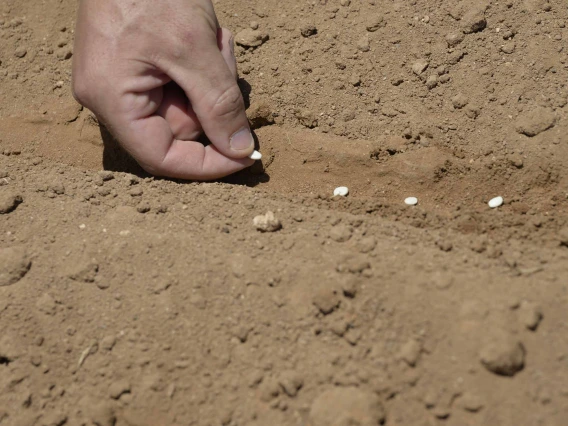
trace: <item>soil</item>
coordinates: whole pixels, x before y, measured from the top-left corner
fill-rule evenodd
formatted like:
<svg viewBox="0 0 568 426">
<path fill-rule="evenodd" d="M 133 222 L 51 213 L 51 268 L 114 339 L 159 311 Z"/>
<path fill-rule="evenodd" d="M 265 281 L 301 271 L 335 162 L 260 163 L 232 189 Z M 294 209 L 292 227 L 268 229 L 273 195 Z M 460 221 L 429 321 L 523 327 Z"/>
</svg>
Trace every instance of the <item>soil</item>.
<svg viewBox="0 0 568 426">
<path fill-rule="evenodd" d="M 142 173 L 118 148 L 91 113 L 75 103 L 69 89 L 76 2 L 69 0 L 2 0 L 0 12 L 0 426 L 96 425 L 100 426 L 275 425 L 565 425 L 568 414 L 568 172 L 568 46 L 568 10 L 564 1 L 321 0 L 315 1 L 219 0 L 214 3 L 221 23 L 236 34 L 240 81 L 264 160 L 249 170 L 216 183 L 195 183 L 153 178 Z M 334 187 L 349 186 L 348 197 L 333 197 Z M 501 195 L 506 203 L 492 210 L 486 202 Z M 417 207 L 403 204 L 409 195 L 419 198 Z"/>
</svg>

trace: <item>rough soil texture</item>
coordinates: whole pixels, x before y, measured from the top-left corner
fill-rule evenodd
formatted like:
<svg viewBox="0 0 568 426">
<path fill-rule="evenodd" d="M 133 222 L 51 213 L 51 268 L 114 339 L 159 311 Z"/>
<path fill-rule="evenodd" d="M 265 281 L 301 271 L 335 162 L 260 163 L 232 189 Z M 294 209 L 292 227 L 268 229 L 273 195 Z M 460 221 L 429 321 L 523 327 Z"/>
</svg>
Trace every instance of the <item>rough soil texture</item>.
<svg viewBox="0 0 568 426">
<path fill-rule="evenodd" d="M 115 146 L 91 114 L 74 103 L 69 89 L 75 0 L 2 0 L 0 8 L 0 426 L 357 425 L 417 426 L 438 425 L 565 425 L 568 414 L 568 144 L 567 97 L 568 9 L 564 1 L 321 0 L 317 1 L 218 0 L 216 6 L 220 22 L 235 32 L 241 81 L 264 162 L 223 182 L 202 184 L 155 179 L 140 173 Z M 348 198 L 331 197 L 336 186 L 349 186 Z M 487 200 L 502 195 L 504 206 L 489 210 Z M 403 205 L 407 196 L 419 197 L 418 207 Z"/>
</svg>

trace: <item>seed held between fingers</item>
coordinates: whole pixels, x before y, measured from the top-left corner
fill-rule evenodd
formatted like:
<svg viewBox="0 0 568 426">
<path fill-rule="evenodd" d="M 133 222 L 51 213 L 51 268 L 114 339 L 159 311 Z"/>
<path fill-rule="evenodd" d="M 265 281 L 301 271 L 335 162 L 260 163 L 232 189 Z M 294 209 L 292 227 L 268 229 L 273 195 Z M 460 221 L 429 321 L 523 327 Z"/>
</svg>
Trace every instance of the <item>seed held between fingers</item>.
<svg viewBox="0 0 568 426">
<path fill-rule="evenodd" d="M 258 151 L 254 150 L 249 157 L 250 159 L 257 160 L 261 160 L 262 158 L 262 154 Z"/>
</svg>

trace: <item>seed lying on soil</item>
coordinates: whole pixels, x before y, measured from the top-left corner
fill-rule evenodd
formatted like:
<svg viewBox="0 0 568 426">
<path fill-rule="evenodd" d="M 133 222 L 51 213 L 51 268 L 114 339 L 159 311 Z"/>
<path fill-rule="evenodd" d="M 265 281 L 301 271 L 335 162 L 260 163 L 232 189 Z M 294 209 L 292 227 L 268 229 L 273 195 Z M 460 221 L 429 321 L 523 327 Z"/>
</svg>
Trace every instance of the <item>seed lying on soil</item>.
<svg viewBox="0 0 568 426">
<path fill-rule="evenodd" d="M 346 196 L 349 194 L 349 190 L 347 187 L 341 186 L 343 187 L 337 187 L 334 191 L 334 196 Z"/>
<path fill-rule="evenodd" d="M 248 157 L 254 160 L 261 160 L 262 158 L 262 154 L 256 150 Z"/>
<path fill-rule="evenodd" d="M 405 204 L 413 206 L 418 204 L 418 199 L 415 197 L 409 197 L 404 200 Z"/>
<path fill-rule="evenodd" d="M 491 208 L 495 208 L 499 207 L 503 205 L 504 201 L 503 197 L 499 196 L 492 199 L 488 202 L 489 207 Z"/>
</svg>

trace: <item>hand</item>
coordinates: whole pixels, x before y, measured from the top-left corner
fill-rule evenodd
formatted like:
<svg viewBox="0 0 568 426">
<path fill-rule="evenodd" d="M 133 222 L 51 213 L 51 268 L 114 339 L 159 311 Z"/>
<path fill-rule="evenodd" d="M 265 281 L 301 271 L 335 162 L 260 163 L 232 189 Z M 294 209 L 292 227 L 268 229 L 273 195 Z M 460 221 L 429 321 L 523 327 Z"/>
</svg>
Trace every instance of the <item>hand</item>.
<svg viewBox="0 0 568 426">
<path fill-rule="evenodd" d="M 229 30 L 219 28 L 211 0 L 139 0 L 135 2 L 120 0 L 80 0 L 73 63 L 73 93 L 78 101 L 91 110 L 121 144 L 145 170 L 152 174 L 185 179 L 209 180 L 225 176 L 250 166 L 255 162 L 248 158 L 254 147 L 241 93 L 237 83 L 236 63 L 233 51 L 233 40 Z M 195 140 L 204 131 L 212 144 L 206 147 Z"/>
</svg>

